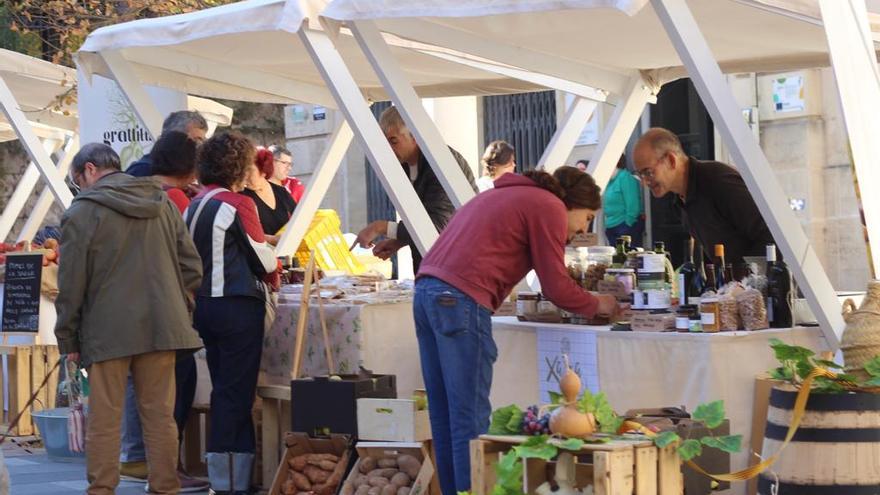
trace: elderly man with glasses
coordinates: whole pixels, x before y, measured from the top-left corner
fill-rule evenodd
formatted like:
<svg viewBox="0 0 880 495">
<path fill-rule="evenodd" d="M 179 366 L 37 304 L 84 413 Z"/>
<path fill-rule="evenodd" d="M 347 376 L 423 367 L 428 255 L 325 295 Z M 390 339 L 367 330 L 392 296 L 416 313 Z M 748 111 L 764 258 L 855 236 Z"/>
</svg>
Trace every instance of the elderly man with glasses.
<svg viewBox="0 0 880 495">
<path fill-rule="evenodd" d="M 775 243 L 768 228 L 738 171 L 730 166 L 719 162 L 698 160 L 685 154 L 677 136 L 668 130 L 661 128 L 652 128 L 641 137 L 634 149 L 633 157 L 636 173 L 656 199 L 670 195 L 692 237 L 702 244 L 705 253 L 712 253 L 715 244 L 724 244 L 727 260 L 734 264 L 743 263 L 743 256 L 763 256 L 767 244 Z"/>
</svg>

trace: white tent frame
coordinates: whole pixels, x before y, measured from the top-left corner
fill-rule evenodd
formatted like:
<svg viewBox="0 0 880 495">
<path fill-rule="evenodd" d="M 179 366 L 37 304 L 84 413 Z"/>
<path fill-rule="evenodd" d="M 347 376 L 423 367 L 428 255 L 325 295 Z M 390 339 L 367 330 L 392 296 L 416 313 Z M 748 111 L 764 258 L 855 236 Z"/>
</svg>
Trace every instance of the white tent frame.
<svg viewBox="0 0 880 495">
<path fill-rule="evenodd" d="M 819 323 L 830 347 L 837 348 L 844 326 L 836 295 L 828 277 L 800 224 L 785 201 L 785 195 L 753 133 L 743 120 L 732 93 L 692 13 L 684 0 L 651 0 L 652 5 L 725 142 L 729 143 L 732 157 L 737 164 L 746 184 Z M 867 219 L 870 240 L 880 240 L 880 214 L 867 214 L 880 210 L 880 196 L 877 192 L 877 173 L 870 160 L 880 154 L 880 144 L 875 137 L 880 129 L 880 115 L 863 111 L 866 100 L 874 108 L 880 108 L 880 79 L 864 0 L 819 0 L 833 65 L 839 88 Z M 456 50 L 491 61 L 583 83 L 587 81 L 599 88 L 623 87 L 613 115 L 602 135 L 589 169 L 600 186 L 606 186 L 615 165 L 646 105 L 659 88 L 647 76 L 635 75 L 621 82 L 622 75 L 599 69 L 586 74 L 570 72 L 584 69 L 576 64 L 554 64 L 552 58 L 423 21 L 417 18 L 391 19 L 393 35 Z M 560 158 L 576 138 L 576 134 L 589 117 L 586 102 L 576 103 L 569 110 L 542 161 L 545 166 Z M 880 248 L 872 252 L 874 267 L 880 267 Z M 367 21 L 345 21 L 350 27 Z M 865 46 L 854 55 L 851 46 Z"/>
</svg>

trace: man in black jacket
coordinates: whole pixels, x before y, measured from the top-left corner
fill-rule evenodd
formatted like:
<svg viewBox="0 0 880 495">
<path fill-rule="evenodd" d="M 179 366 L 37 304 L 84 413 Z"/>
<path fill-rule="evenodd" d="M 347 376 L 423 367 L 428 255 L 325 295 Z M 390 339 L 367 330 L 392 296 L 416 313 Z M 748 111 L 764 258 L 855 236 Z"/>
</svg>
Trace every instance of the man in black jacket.
<svg viewBox="0 0 880 495">
<path fill-rule="evenodd" d="M 706 253 L 714 253 L 714 245 L 722 243 L 725 247 L 726 260 L 732 263 L 742 263 L 744 256 L 764 256 L 767 244 L 774 243 L 772 235 L 738 171 L 728 165 L 713 161 L 701 161 L 686 155 L 677 136 L 666 129 L 652 128 L 641 137 L 634 150 L 633 157 L 637 173 L 656 199 L 672 193 L 674 204 L 691 234 L 703 247 Z"/>
<path fill-rule="evenodd" d="M 396 107 L 392 106 L 384 111 L 380 117 L 379 123 L 387 139 L 437 230 L 442 231 L 456 210 L 427 160 L 422 153 L 414 137 L 407 128 Z M 422 257 L 404 223 L 387 220 L 378 220 L 371 223 L 359 232 L 356 243 L 365 248 L 373 247 L 373 254 L 380 258 L 387 259 L 403 247 L 409 245 L 412 251 L 414 274 L 417 273 Z M 461 154 L 449 148 L 475 193 L 477 189 L 473 175 L 467 162 Z M 386 239 L 375 244 L 374 240 L 384 235 Z"/>
</svg>

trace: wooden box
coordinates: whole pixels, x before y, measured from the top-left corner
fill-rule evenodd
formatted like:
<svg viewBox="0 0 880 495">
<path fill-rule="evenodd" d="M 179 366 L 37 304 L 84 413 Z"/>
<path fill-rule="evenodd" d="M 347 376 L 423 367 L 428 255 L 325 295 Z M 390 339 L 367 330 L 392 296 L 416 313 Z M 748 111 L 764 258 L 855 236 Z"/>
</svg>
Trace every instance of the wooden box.
<svg viewBox="0 0 880 495">
<path fill-rule="evenodd" d="M 351 437 L 347 435 L 334 434 L 327 438 L 311 438 L 303 433 L 287 433 L 285 437 L 286 451 L 280 462 L 268 495 L 284 495 L 282 487 L 288 476 L 289 466 L 288 462 L 292 458 L 303 454 L 320 453 L 334 454 L 340 458 L 333 475 L 341 470 L 340 481 L 344 478 L 345 472 L 348 468 L 351 454 Z M 338 493 L 339 486 L 337 486 L 332 493 Z"/>
<path fill-rule="evenodd" d="M 648 440 L 635 439 L 631 440 L 613 440 L 606 443 L 586 444 L 575 456 L 576 488 L 581 489 L 591 485 L 594 495 L 683 495 L 681 462 L 674 446 L 660 449 Z M 490 495 L 496 482 L 495 466 L 502 455 L 528 438 L 523 436 L 493 436 L 485 435 L 471 442 L 472 494 L 477 495 Z M 525 493 L 533 493 L 543 482 L 552 480 L 555 473 L 555 462 L 536 459 L 526 459 L 523 468 L 523 487 Z"/>
<path fill-rule="evenodd" d="M 407 454 L 414 456 L 421 461 L 422 465 L 417 477 L 413 482 L 409 495 L 427 495 L 433 493 L 431 488 L 435 470 L 431 458 L 431 451 L 426 443 L 414 442 L 405 442 L 401 443 L 391 442 L 358 442 L 356 448 L 358 459 L 345 481 L 350 483 L 359 472 L 361 460 L 365 457 L 373 457 L 378 459 Z"/>
<path fill-rule="evenodd" d="M 366 398 L 357 400 L 357 415 L 359 440 L 397 442 L 420 442 L 431 439 L 431 433 L 428 410 L 417 410 L 416 400 L 407 399 L 374 399 Z"/>
<path fill-rule="evenodd" d="M 39 388 L 46 376 L 59 360 L 60 356 L 57 346 L 51 345 L 2 345 L 0 349 L 0 354 L 5 355 L 7 359 L 6 375 L 0 378 L 0 402 L 3 396 L 3 387 L 8 387 L 8 401 L 5 405 L 4 421 L 0 428 L 4 433 L 9 425 L 21 411 L 21 417 L 16 427 L 11 430 L 10 435 L 17 436 L 29 436 L 37 433 L 30 411 L 55 408 L 58 382 L 59 367 L 54 370 L 45 387 L 42 388 L 31 406 L 25 407 L 31 397 Z M 0 366 L 0 376 L 4 371 Z"/>
</svg>

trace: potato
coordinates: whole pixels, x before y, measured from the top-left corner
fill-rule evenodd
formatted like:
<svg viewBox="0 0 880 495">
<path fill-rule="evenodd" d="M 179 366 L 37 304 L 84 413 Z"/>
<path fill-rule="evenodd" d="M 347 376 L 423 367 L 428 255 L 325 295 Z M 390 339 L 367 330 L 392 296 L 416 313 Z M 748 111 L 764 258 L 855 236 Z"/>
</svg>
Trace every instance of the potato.
<svg viewBox="0 0 880 495">
<path fill-rule="evenodd" d="M 309 465 L 303 470 L 303 474 L 314 484 L 318 484 L 325 483 L 331 474 L 315 466 Z"/>
<path fill-rule="evenodd" d="M 290 468 L 295 470 L 301 472 L 303 471 L 307 464 L 307 455 L 299 455 L 289 459 L 288 464 Z"/>
<path fill-rule="evenodd" d="M 297 472 L 292 472 L 292 478 L 295 485 L 299 490 L 306 491 L 311 491 L 312 484 L 308 477 L 301 473 Z"/>
<path fill-rule="evenodd" d="M 421 463 L 414 456 L 405 454 L 397 457 L 398 465 L 401 471 L 407 474 L 410 478 L 415 479 L 418 475 L 421 468 Z"/>
<path fill-rule="evenodd" d="M 292 479 L 289 479 L 283 483 L 281 492 L 282 491 L 283 495 L 294 495 L 297 493 L 297 489 Z"/>
<path fill-rule="evenodd" d="M 386 468 L 382 469 L 376 469 L 371 471 L 367 474 L 368 478 L 377 477 L 382 477 L 390 480 L 395 474 L 399 472 L 397 469 L 391 468 Z"/>
<path fill-rule="evenodd" d="M 377 487 L 371 487 L 367 493 L 367 495 L 381 495 L 381 488 Z"/>
<path fill-rule="evenodd" d="M 353 484 L 355 488 L 359 488 L 363 485 L 368 485 L 367 481 L 368 479 L 366 475 L 362 474 L 356 474 L 353 478 Z"/>
<path fill-rule="evenodd" d="M 378 477 L 369 477 L 368 483 L 372 486 L 381 488 L 385 486 L 390 484 L 390 481 L 386 478 L 376 476 Z"/>
<path fill-rule="evenodd" d="M 382 488 L 381 495 L 396 495 L 397 491 L 397 489 L 394 484 L 389 484 Z"/>
<path fill-rule="evenodd" d="M 355 491 L 355 487 L 351 481 L 347 481 L 343 483 L 343 484 L 340 491 L 340 495 L 354 495 Z"/>
<path fill-rule="evenodd" d="M 408 487 L 399 487 L 396 493 L 396 495 L 409 495 L 412 488 Z"/>
<path fill-rule="evenodd" d="M 378 467 L 381 468 L 398 468 L 397 460 L 393 458 L 387 458 L 383 459 L 378 460 Z"/>
<path fill-rule="evenodd" d="M 368 484 L 364 484 L 357 488 L 355 495 L 367 495 L 369 491 L 372 487 Z"/>
<path fill-rule="evenodd" d="M 411 482 L 411 478 L 407 474 L 402 472 L 399 472 L 391 478 L 390 482 L 398 487 L 402 487 L 409 486 Z"/>
<path fill-rule="evenodd" d="M 359 469 L 361 473 L 366 474 L 373 470 L 377 467 L 377 463 L 376 459 L 368 456 L 369 457 L 364 457 L 360 459 L 359 464 Z"/>
</svg>

